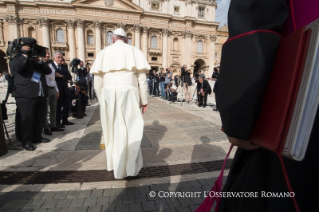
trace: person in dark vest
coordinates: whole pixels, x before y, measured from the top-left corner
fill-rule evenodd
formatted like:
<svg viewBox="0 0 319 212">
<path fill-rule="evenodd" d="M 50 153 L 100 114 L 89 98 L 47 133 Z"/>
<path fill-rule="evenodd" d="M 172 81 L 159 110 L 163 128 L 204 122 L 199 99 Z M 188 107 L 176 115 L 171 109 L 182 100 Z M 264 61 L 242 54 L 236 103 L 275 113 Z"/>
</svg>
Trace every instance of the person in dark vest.
<svg viewBox="0 0 319 212">
<path fill-rule="evenodd" d="M 198 77 L 197 89 L 198 99 L 198 106 L 201 107 L 203 106 L 205 108 L 207 105 L 207 96 L 211 94 L 212 90 L 211 91 L 211 86 L 209 84 L 207 80 L 205 80 L 205 76 L 206 75 L 202 74 Z"/>
<path fill-rule="evenodd" d="M 65 125 L 73 125 L 73 123 L 68 121 L 69 111 L 69 94 L 68 81 L 72 79 L 72 78 L 67 68 L 67 66 L 63 65 L 62 66 L 63 57 L 62 52 L 58 51 L 57 51 L 53 53 L 54 60 L 51 64 L 56 71 L 55 76 L 56 83 L 59 91 L 59 97 L 57 101 L 56 122 L 56 126 L 59 128 L 65 128 L 64 124 Z M 63 106 L 63 111 L 62 109 Z M 62 119 L 62 124 L 61 122 Z"/>
<path fill-rule="evenodd" d="M 48 88 L 46 84 L 45 75 L 51 74 L 51 69 L 45 63 L 47 59 L 31 58 L 32 52 L 30 45 L 26 44 L 20 49 L 20 54 L 10 60 L 10 67 L 14 80 L 12 92 L 12 96 L 16 98 L 17 111 L 16 112 L 16 121 L 19 128 L 17 137 L 22 143 L 23 148 L 31 151 L 35 150 L 33 143 L 48 142 L 51 140 L 42 137 L 42 131 L 44 126 L 47 107 L 46 99 L 48 96 Z"/>
</svg>

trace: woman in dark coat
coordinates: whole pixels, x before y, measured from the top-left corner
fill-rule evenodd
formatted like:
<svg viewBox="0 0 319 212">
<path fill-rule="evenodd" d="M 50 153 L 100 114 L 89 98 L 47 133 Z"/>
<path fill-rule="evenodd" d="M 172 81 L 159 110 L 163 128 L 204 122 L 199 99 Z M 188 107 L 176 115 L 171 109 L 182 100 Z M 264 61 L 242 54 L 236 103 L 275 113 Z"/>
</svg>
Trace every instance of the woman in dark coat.
<svg viewBox="0 0 319 212">
<path fill-rule="evenodd" d="M 230 192 L 259 192 L 259 198 L 222 198 L 220 208 L 221 212 L 232 212 L 236 211 L 243 212 L 290 212 L 295 210 L 292 198 L 261 198 L 261 192 L 289 192 L 286 184 L 279 160 L 276 154 L 252 144 L 248 140 L 259 115 L 275 57 L 277 48 L 281 38 L 277 33 L 282 34 L 285 23 L 289 14 L 288 0 L 231 0 L 228 17 L 229 24 L 229 40 L 224 44 L 220 70 L 221 70 L 218 80 L 217 99 L 221 116 L 223 129 L 231 143 L 239 147 L 236 153 L 223 191 Z M 319 211 L 319 170 L 317 152 L 319 148 L 319 118 L 317 112 L 306 156 L 301 162 L 291 160 L 284 158 L 284 163 L 301 212 Z M 314 0 L 310 0 L 303 3 L 311 4 Z M 259 30 L 267 30 L 273 32 L 257 31 Z"/>
</svg>

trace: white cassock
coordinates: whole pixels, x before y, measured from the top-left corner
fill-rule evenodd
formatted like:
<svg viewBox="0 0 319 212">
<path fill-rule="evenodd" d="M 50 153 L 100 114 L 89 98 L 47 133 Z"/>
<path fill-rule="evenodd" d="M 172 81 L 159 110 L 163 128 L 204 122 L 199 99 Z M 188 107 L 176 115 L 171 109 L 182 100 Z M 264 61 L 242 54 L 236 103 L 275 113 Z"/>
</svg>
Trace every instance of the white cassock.
<svg viewBox="0 0 319 212">
<path fill-rule="evenodd" d="M 114 177 L 117 179 L 122 179 L 128 176 L 137 176 L 143 165 L 143 160 L 141 152 L 141 143 L 143 135 L 144 122 L 141 111 L 140 106 L 148 104 L 148 89 L 146 73 L 151 69 L 143 53 L 137 48 L 127 44 L 118 39 L 115 43 L 99 52 L 90 72 L 94 75 L 94 88 L 100 104 L 100 112 L 102 129 L 103 129 L 108 171 L 114 171 Z"/>
</svg>

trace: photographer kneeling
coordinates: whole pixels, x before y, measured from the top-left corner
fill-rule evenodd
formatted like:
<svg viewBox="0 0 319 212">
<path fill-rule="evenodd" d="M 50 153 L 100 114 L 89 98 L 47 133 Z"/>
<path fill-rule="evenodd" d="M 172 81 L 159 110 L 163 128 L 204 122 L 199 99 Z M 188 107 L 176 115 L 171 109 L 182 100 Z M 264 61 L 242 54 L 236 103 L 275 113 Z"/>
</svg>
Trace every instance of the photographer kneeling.
<svg viewBox="0 0 319 212">
<path fill-rule="evenodd" d="M 83 116 L 86 116 L 85 112 L 87 104 L 88 104 L 88 95 L 83 86 L 80 82 L 77 82 L 75 85 L 70 88 L 70 94 L 71 110 L 72 116 L 78 118 L 83 118 Z"/>
<path fill-rule="evenodd" d="M 205 108 L 207 105 L 207 96 L 209 93 L 210 95 L 212 91 L 210 86 L 207 80 L 204 79 L 205 77 L 204 73 L 203 75 L 202 73 L 199 77 L 198 83 L 197 83 L 198 101 L 199 102 L 198 105 L 199 107 L 203 106 Z"/>
<path fill-rule="evenodd" d="M 167 95 L 168 101 L 170 101 L 174 103 L 176 100 L 177 102 L 177 96 L 178 94 L 175 80 L 172 80 L 167 86 L 165 90 Z"/>
</svg>

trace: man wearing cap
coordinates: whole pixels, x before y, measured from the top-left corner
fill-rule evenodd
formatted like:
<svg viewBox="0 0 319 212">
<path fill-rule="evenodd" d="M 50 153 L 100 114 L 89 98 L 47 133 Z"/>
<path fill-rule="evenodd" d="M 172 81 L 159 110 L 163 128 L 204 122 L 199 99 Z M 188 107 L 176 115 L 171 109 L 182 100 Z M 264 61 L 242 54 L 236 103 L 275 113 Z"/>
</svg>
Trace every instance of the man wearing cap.
<svg viewBox="0 0 319 212">
<path fill-rule="evenodd" d="M 127 44 L 127 35 L 123 29 L 119 28 L 113 32 L 113 44 L 100 51 L 92 67 L 91 72 L 94 76 L 94 88 L 100 104 L 100 112 L 102 129 L 103 129 L 108 171 L 114 171 L 114 177 L 117 179 L 122 179 L 129 176 L 137 176 L 143 165 L 143 160 L 140 146 L 143 135 L 144 121 L 142 115 L 148 110 L 148 87 L 146 73 L 151 69 L 143 53 L 135 47 Z"/>
<path fill-rule="evenodd" d="M 211 87 L 208 82 L 209 81 L 205 80 L 205 75 L 203 74 L 202 73 L 199 77 L 197 85 L 198 99 L 198 105 L 199 107 L 203 106 L 205 108 L 207 105 L 207 95 L 212 93 Z"/>
</svg>

